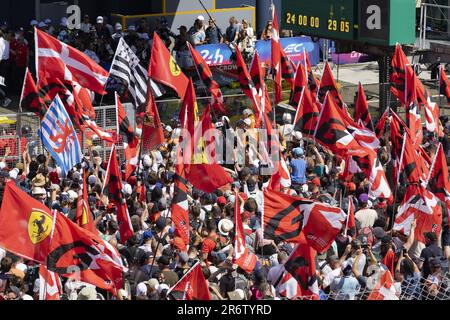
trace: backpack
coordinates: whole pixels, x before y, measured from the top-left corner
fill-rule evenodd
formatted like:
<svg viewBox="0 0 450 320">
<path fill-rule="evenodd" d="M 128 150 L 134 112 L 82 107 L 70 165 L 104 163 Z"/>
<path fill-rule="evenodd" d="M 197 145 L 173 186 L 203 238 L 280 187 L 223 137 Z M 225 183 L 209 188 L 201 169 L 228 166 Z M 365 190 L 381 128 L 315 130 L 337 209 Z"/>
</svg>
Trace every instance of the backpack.
<svg viewBox="0 0 450 320">
<path fill-rule="evenodd" d="M 125 280 L 125 284 L 124 286 L 127 290 L 130 295 L 134 298 L 136 293 L 136 288 L 141 278 L 145 277 L 145 273 L 140 270 L 140 254 L 143 250 L 137 247 L 131 247 L 130 250 L 130 255 L 131 257 L 129 265 L 129 269 L 124 278 Z"/>
</svg>

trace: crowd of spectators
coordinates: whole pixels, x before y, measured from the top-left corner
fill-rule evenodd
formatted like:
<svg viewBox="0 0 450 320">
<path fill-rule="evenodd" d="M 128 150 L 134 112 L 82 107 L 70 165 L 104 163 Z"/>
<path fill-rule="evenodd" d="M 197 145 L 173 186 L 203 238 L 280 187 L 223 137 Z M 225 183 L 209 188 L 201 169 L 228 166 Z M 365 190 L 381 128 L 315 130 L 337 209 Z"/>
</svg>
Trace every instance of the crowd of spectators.
<svg viewBox="0 0 450 320">
<path fill-rule="evenodd" d="M 83 52 L 108 71 L 120 39 L 123 38 L 140 59 L 142 64 L 146 67 L 150 58 L 153 34 L 156 31 L 168 48 L 174 51 L 174 55 L 179 65 L 183 68 L 189 67 L 193 65 L 186 42 L 194 46 L 206 44 L 212 44 L 227 43 L 233 51 L 237 47 L 242 52 L 245 59 L 250 60 L 254 53 L 256 34 L 250 23 L 244 19 L 240 22 L 234 17 L 230 18 L 229 24 L 224 33 L 216 24 L 216 20 L 210 19 L 207 23 L 203 16 L 199 16 L 189 28 L 183 25 L 178 28 L 178 34 L 172 32 L 165 17 L 159 19 L 157 25 L 152 25 L 144 18 L 137 23 L 129 25 L 126 29 L 120 23 L 110 24 L 107 17 L 99 16 L 94 22 L 87 14 L 83 19 L 79 29 L 69 29 L 67 25 L 67 18 L 63 18 L 58 22 L 54 22 L 49 19 L 39 22 L 33 19 L 28 26 L 16 30 L 8 27 L 6 23 L 0 26 L 0 77 L 4 77 L 4 85 L 0 85 L 0 104 L 4 107 L 9 106 L 12 101 L 9 97 L 20 95 L 24 73 L 27 66 L 34 73 L 34 57 L 34 27 L 38 28 Z M 261 35 L 260 39 L 267 40 L 271 39 L 271 22 L 269 22 Z"/>
</svg>

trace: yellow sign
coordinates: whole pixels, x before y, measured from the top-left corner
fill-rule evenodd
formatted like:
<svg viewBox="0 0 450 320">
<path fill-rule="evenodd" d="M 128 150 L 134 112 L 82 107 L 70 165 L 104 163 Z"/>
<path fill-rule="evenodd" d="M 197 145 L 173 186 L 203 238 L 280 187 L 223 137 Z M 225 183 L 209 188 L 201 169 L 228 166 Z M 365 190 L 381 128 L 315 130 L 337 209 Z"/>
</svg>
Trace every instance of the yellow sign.
<svg viewBox="0 0 450 320">
<path fill-rule="evenodd" d="M 52 227 L 52 217 L 46 213 L 37 209 L 34 209 L 31 214 L 29 219 L 28 226 L 28 230 L 29 236 L 33 244 L 37 244 L 41 242 L 50 235 Z"/>
<path fill-rule="evenodd" d="M 170 70 L 173 76 L 179 76 L 181 73 L 182 72 L 180 68 L 173 57 L 171 55 L 169 65 L 170 66 Z"/>
</svg>

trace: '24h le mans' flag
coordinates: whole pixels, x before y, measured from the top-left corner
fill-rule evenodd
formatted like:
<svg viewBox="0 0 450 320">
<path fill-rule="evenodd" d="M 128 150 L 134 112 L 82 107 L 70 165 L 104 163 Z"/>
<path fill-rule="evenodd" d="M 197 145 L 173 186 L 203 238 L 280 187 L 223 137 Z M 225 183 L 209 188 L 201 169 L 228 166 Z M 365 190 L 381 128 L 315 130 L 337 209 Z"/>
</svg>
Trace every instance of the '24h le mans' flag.
<svg viewBox="0 0 450 320">
<path fill-rule="evenodd" d="M 59 96 L 57 95 L 43 118 L 41 122 L 40 136 L 46 149 L 56 161 L 66 175 L 74 166 L 75 166 L 81 162 L 83 157 L 78 139 L 72 123 L 68 114 Z"/>
</svg>

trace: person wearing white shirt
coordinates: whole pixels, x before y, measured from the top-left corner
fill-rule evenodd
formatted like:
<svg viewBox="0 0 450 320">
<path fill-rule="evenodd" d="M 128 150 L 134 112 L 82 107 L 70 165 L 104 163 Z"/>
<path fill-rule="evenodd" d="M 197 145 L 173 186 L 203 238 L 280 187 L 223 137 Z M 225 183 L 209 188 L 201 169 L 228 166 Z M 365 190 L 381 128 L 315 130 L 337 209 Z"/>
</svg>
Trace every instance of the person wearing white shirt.
<svg viewBox="0 0 450 320">
<path fill-rule="evenodd" d="M 10 45 L 3 32 L 0 29 L 0 99 L 3 99 L 3 107 L 6 107 L 13 101 L 7 97 L 7 76 L 9 68 L 10 49 Z"/>
</svg>

